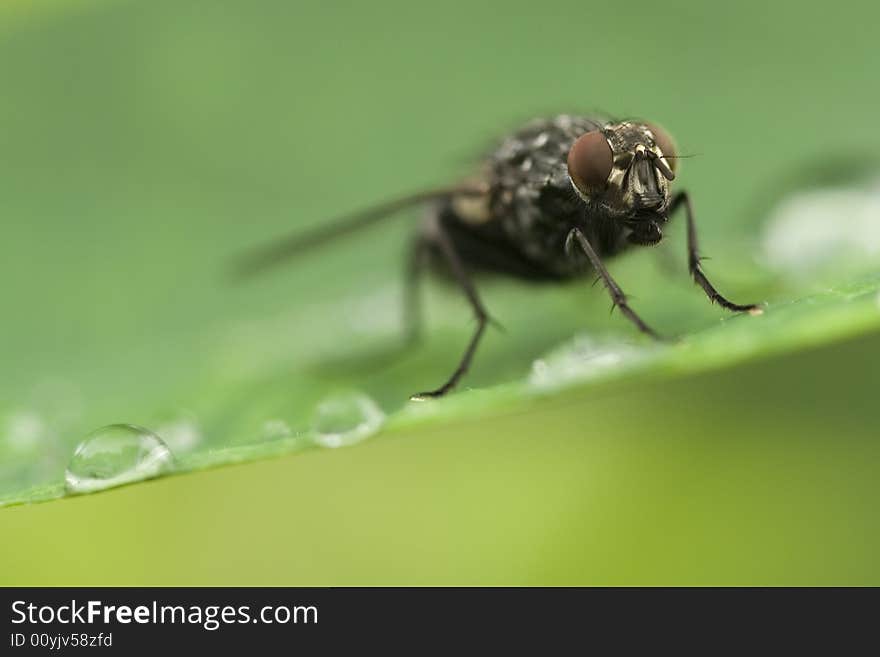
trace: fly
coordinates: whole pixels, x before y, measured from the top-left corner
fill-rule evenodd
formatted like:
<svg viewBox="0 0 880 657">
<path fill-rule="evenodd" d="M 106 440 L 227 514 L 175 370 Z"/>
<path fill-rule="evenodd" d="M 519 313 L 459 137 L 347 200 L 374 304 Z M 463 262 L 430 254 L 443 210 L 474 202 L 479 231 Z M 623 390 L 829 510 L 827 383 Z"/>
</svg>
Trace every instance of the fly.
<svg viewBox="0 0 880 657">
<path fill-rule="evenodd" d="M 311 232 L 294 235 L 245 255 L 239 262 L 239 275 L 255 274 L 341 236 L 366 227 L 409 207 L 426 205 L 427 211 L 410 246 L 405 311 L 411 335 L 419 327 L 417 283 L 428 266 L 438 266 L 458 284 L 477 320 L 476 328 L 454 371 L 440 387 L 411 396 L 417 400 L 440 397 L 452 390 L 467 372 L 490 318 L 471 275 L 482 270 L 533 281 L 559 281 L 595 274 L 602 280 L 614 304 L 641 332 L 659 338 L 631 307 L 626 295 L 604 266 L 604 260 L 632 247 L 659 243 L 664 225 L 676 211 L 683 208 L 687 224 L 688 265 L 691 276 L 712 302 L 734 312 L 761 313 L 759 304 L 735 304 L 720 294 L 707 278 L 701 267 L 693 209 L 687 191 L 671 192 L 679 157 L 671 137 L 656 124 L 634 121 L 610 121 L 595 117 L 560 115 L 552 118 L 534 120 L 502 141 L 486 159 L 475 177 L 465 184 L 413 194 L 339 218 Z"/>
</svg>

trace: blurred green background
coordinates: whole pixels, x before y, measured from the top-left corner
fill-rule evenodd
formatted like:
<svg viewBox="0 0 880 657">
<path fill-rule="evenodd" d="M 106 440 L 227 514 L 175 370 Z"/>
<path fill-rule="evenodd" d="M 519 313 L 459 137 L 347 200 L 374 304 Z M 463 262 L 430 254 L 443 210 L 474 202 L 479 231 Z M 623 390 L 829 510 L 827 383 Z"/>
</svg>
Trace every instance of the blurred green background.
<svg viewBox="0 0 880 657">
<path fill-rule="evenodd" d="M 135 422 L 151 426 L 182 408 L 200 418 L 207 448 L 247 443 L 267 416 L 302 428 L 316 399 L 340 385 L 364 388 L 390 412 L 402 406 L 406 395 L 442 379 L 470 329 L 468 310 L 451 290 L 429 289 L 429 337 L 419 350 L 377 365 L 375 346 L 395 344 L 405 218 L 257 282 L 233 288 L 222 280 L 224 262 L 239 249 L 361 205 L 460 177 L 494 137 L 536 114 L 594 110 L 649 118 L 668 127 L 686 154 L 680 183 L 692 191 L 714 280 L 733 296 L 781 301 L 837 281 L 781 282 L 758 266 L 752 254 L 770 203 L 805 165 L 828 162 L 857 166 L 879 150 L 876 3 L 735 3 L 450 2 L 428 5 L 405 2 L 17 2 L 0 3 L 0 278 L 5 306 L 0 343 L 0 414 L 50 418 L 37 454 L 6 453 L 2 479 L 11 488 L 57 476 L 77 441 L 101 423 Z M 876 334 L 710 373 L 573 390 L 485 416 L 401 429 L 351 450 L 315 451 L 152 482 L 92 496 L 0 510 L 0 584 L 631 584 L 880 583 L 877 471 L 880 464 L 876 394 L 880 380 L 880 335 Z M 534 359 L 584 329 L 631 334 L 600 291 L 583 284 L 544 290 L 496 280 L 485 287 L 486 302 L 509 332 L 490 334 L 467 384 L 480 388 L 523 378 Z M 719 316 L 687 279 L 680 222 L 659 251 L 628 254 L 612 267 L 641 310 L 663 333 L 682 334 L 717 325 Z"/>
</svg>

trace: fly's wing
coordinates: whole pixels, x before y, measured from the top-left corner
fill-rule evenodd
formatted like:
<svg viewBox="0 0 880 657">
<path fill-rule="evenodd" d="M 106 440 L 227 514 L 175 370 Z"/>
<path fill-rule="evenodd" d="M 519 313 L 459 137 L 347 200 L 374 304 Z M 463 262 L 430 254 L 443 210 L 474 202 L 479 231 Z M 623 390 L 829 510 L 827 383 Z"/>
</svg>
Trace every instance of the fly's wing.
<svg viewBox="0 0 880 657">
<path fill-rule="evenodd" d="M 316 247 L 322 246 L 339 238 L 368 227 L 405 209 L 434 201 L 450 200 L 459 197 L 465 198 L 484 196 L 487 192 L 486 187 L 462 186 L 423 191 L 382 203 L 335 219 L 313 230 L 291 235 L 244 253 L 233 264 L 233 276 L 237 279 L 244 279 L 263 272 Z"/>
</svg>

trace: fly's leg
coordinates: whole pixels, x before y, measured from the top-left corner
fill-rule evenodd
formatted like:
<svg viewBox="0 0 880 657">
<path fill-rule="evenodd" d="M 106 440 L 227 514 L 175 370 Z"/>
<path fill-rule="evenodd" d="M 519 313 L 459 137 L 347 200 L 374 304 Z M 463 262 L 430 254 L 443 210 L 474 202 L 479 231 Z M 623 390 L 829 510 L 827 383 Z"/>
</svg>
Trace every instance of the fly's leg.
<svg viewBox="0 0 880 657">
<path fill-rule="evenodd" d="M 451 375 L 444 384 L 433 390 L 412 395 L 410 399 L 419 401 L 443 396 L 455 387 L 467 371 L 489 320 L 489 316 L 458 254 L 452 241 L 438 220 L 432 223 L 431 241 L 449 266 L 452 275 L 463 291 L 474 313 L 477 322 L 477 326 L 458 365 Z"/>
<path fill-rule="evenodd" d="M 587 239 L 583 232 L 579 228 L 574 228 L 568 234 L 565 245 L 566 252 L 569 252 L 575 243 L 581 248 L 588 258 L 593 268 L 598 274 L 612 299 L 614 306 L 620 308 L 621 312 L 642 332 L 656 339 L 660 339 L 659 335 L 652 329 L 632 310 L 628 304 L 626 295 L 612 277 Z"/>
<path fill-rule="evenodd" d="M 405 270 L 403 304 L 404 341 L 406 345 L 413 345 L 421 338 L 423 325 L 423 316 L 420 292 L 420 285 L 423 274 L 427 266 L 430 249 L 430 244 L 424 236 L 420 234 L 412 242 L 410 247 Z"/>
<path fill-rule="evenodd" d="M 738 312 L 747 312 L 751 314 L 758 314 L 762 312 L 760 304 L 748 304 L 742 305 L 731 302 L 719 293 L 707 278 L 702 270 L 692 204 L 686 191 L 680 191 L 673 198 L 669 206 L 668 215 L 674 213 L 679 207 L 684 206 L 687 223 L 688 259 L 689 270 L 694 280 L 704 291 L 710 300 L 731 311 Z"/>
</svg>

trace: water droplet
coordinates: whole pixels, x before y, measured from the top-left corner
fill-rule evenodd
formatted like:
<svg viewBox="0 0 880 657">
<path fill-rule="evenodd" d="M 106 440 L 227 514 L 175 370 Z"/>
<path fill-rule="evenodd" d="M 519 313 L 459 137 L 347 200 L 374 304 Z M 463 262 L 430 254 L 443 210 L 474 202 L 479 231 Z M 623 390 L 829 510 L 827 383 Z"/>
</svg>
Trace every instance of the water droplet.
<svg viewBox="0 0 880 657">
<path fill-rule="evenodd" d="M 166 417 L 158 422 L 151 424 L 157 427 L 156 432 L 175 455 L 192 451 L 201 443 L 203 436 L 199 425 L 194 415 L 188 412 L 181 412 Z"/>
<path fill-rule="evenodd" d="M 45 422 L 41 416 L 34 412 L 28 411 L 16 411 L 7 417 L 3 432 L 5 436 L 5 442 L 10 451 L 20 453 L 29 453 L 35 451 L 41 444 L 46 442 L 49 431 Z"/>
<path fill-rule="evenodd" d="M 385 415 L 376 403 L 368 396 L 362 393 L 346 393 L 328 398 L 319 403 L 313 419 L 314 442 L 324 447 L 336 448 L 355 444 L 364 440 L 378 431 L 384 423 Z"/>
<path fill-rule="evenodd" d="M 269 419 L 262 424 L 260 439 L 266 441 L 292 437 L 293 433 L 291 427 L 284 420 L 278 419 Z"/>
<path fill-rule="evenodd" d="M 534 361 L 529 378 L 530 385 L 540 388 L 555 388 L 571 382 L 585 381 L 607 375 L 611 371 L 621 371 L 642 362 L 651 355 L 658 353 L 662 348 L 655 345 L 638 346 L 633 344 L 599 340 L 590 336 L 579 336 L 557 348 L 544 357 Z"/>
<path fill-rule="evenodd" d="M 763 239 L 763 256 L 769 266 L 796 279 L 814 278 L 826 271 L 845 272 L 873 271 L 880 248 L 880 223 L 876 220 L 880 212 L 880 178 L 870 183 L 800 192 L 786 199 L 775 208 L 767 223 Z M 846 217 L 845 229 L 841 228 L 841 217 Z"/>
<path fill-rule="evenodd" d="M 11 486 L 17 481 L 40 482 L 51 480 L 57 480 L 60 468 L 58 434 L 43 415 L 31 409 L 18 409 L 10 412 L 4 416 L 0 416 L 0 488 Z"/>
<path fill-rule="evenodd" d="M 162 440 L 149 430 L 129 424 L 114 424 L 102 428 L 92 433 L 76 448 L 65 473 L 66 488 L 69 493 L 89 493 L 154 477 L 171 470 L 173 463 L 172 453 Z"/>
</svg>

